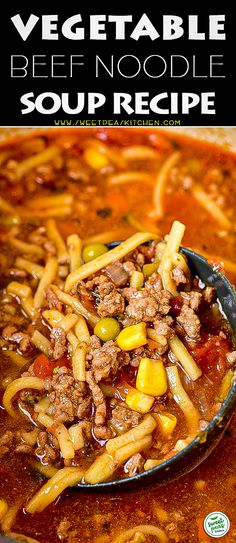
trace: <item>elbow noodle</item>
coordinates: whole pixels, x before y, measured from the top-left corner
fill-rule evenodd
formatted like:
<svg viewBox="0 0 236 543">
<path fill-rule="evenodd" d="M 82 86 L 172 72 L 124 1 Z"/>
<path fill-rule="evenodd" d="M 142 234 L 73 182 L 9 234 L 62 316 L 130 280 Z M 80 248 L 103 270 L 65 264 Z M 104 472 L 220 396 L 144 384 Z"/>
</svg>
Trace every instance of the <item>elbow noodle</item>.
<svg viewBox="0 0 236 543">
<path fill-rule="evenodd" d="M 106 449 L 108 453 L 114 456 L 117 450 L 118 449 L 132 442 L 137 441 L 150 434 L 153 432 L 157 425 L 156 421 L 152 415 L 146 415 L 141 423 L 124 434 L 114 438 L 107 441 L 106 445 Z"/>
<path fill-rule="evenodd" d="M 73 332 L 69 331 L 67 335 L 67 338 L 70 344 L 72 352 L 74 353 L 74 352 L 78 346 L 79 345 L 79 341 L 75 334 Z"/>
<path fill-rule="evenodd" d="M 68 430 L 70 438 L 73 444 L 74 449 L 75 451 L 80 449 L 83 448 L 85 443 L 84 444 L 83 429 L 83 422 L 79 422 L 79 423 L 72 425 Z"/>
<path fill-rule="evenodd" d="M 110 478 L 116 469 L 117 465 L 112 456 L 111 456 L 105 452 L 99 456 L 97 458 L 86 472 L 84 478 L 86 483 L 93 484 L 97 484 L 105 481 Z"/>
<path fill-rule="evenodd" d="M 15 520 L 17 513 L 19 509 L 19 504 L 15 504 L 17 505 L 10 506 L 8 509 L 1 522 L 1 526 L 2 530 L 4 533 L 9 531 L 11 528 Z"/>
<path fill-rule="evenodd" d="M 130 442 L 117 450 L 114 455 L 114 459 L 117 463 L 118 465 L 122 464 L 131 457 L 135 454 L 140 452 L 147 448 L 151 445 L 152 441 L 152 437 L 151 435 L 147 435 L 141 439 L 133 442 Z"/>
<path fill-rule="evenodd" d="M 45 299 L 45 290 L 54 280 L 56 276 L 57 272 L 58 265 L 57 260 L 55 257 L 50 257 L 52 258 L 49 258 L 45 266 L 43 274 L 41 278 L 37 289 L 34 298 L 34 307 L 35 309 L 39 309 L 43 304 Z"/>
<path fill-rule="evenodd" d="M 67 246 L 69 255 L 70 267 L 70 271 L 72 272 L 74 271 L 81 266 L 82 262 L 82 241 L 78 235 L 77 234 L 73 234 L 67 237 Z"/>
<path fill-rule="evenodd" d="M 171 276 L 171 270 L 173 266 L 173 255 L 178 252 L 184 234 L 185 228 L 183 224 L 178 221 L 174 221 L 171 228 L 166 245 L 164 249 L 160 264 L 158 270 L 161 276 L 163 284 L 163 287 L 174 295 L 176 294 L 176 285 Z"/>
<path fill-rule="evenodd" d="M 18 179 L 20 179 L 30 171 L 35 168 L 41 164 L 46 163 L 52 160 L 59 152 L 59 150 L 57 146 L 51 146 L 42 151 L 42 152 L 25 159 L 16 167 L 16 175 Z"/>
<path fill-rule="evenodd" d="M 87 344 L 85 343 L 80 343 L 76 348 L 72 356 L 72 365 L 73 375 L 76 380 L 81 381 L 86 381 L 86 360 Z"/>
<path fill-rule="evenodd" d="M 36 198 L 32 198 L 28 203 L 28 206 L 34 208 L 32 209 L 39 208 L 37 209 L 53 208 L 68 205 L 72 205 L 74 200 L 74 198 L 72 194 L 67 193 L 63 193 L 61 194 L 56 194 L 52 196 L 45 196 Z"/>
<path fill-rule="evenodd" d="M 90 335 L 87 324 L 85 319 L 82 315 L 78 315 L 78 320 L 75 326 L 75 333 L 80 343 L 81 342 L 89 343 L 90 339 Z"/>
<path fill-rule="evenodd" d="M 25 509 L 29 513 L 33 514 L 34 513 L 43 511 L 46 507 L 56 499 L 63 490 L 69 486 L 72 486 L 80 482 L 83 476 L 83 473 L 81 469 L 74 467 L 66 467 L 59 470 L 33 497 L 28 503 Z"/>
<path fill-rule="evenodd" d="M 13 363 L 20 368 L 22 368 L 28 361 L 28 359 L 23 356 L 24 355 L 19 354 L 14 351 L 7 350 L 6 356 L 10 358 Z"/>
<path fill-rule="evenodd" d="M 60 322 L 62 321 L 63 317 L 62 313 L 55 309 L 51 309 L 47 310 L 44 310 L 42 314 L 44 319 L 48 322 L 51 327 L 58 327 Z"/>
<path fill-rule="evenodd" d="M 20 269 L 25 271 L 30 274 L 36 279 L 40 279 L 42 276 L 44 268 L 40 265 L 23 258 L 19 257 L 17 257 L 15 262 L 15 266 Z"/>
<path fill-rule="evenodd" d="M 191 379 L 194 380 L 198 379 L 202 374 L 202 372 L 191 355 L 187 350 L 185 346 L 180 339 L 176 336 L 175 336 L 169 340 L 169 345 L 171 349 L 171 350 L 179 361 L 182 366 Z"/>
<path fill-rule="evenodd" d="M 32 343 L 41 351 L 47 356 L 49 356 L 51 351 L 51 346 L 50 342 L 42 333 L 37 330 L 35 330 L 31 338 L 31 343 Z"/>
<path fill-rule="evenodd" d="M 58 423 L 54 422 L 53 418 L 44 413 L 40 412 L 38 416 L 37 420 L 47 428 L 58 440 L 62 456 L 65 459 L 70 459 L 74 458 L 75 452 L 69 433 L 67 429 L 63 423 Z"/>
<path fill-rule="evenodd" d="M 67 333 L 76 325 L 78 318 L 78 316 L 74 314 L 71 313 L 64 316 L 63 317 L 60 323 L 60 328 L 61 328 Z"/>
<path fill-rule="evenodd" d="M 47 234 L 49 238 L 54 244 L 56 248 L 57 254 L 57 259 L 58 263 L 63 264 L 68 262 L 69 256 L 67 250 L 66 245 L 60 233 L 57 228 L 56 223 L 54 219 L 48 219 L 46 223 L 46 226 Z"/>
<path fill-rule="evenodd" d="M 179 374 L 177 366 L 170 366 L 166 368 L 170 390 L 173 395 L 174 399 L 184 413 L 189 431 L 190 435 L 195 435 L 199 427 L 199 423 L 200 415 L 198 411 L 193 404 L 182 384 Z"/>
<path fill-rule="evenodd" d="M 145 145 L 131 145 L 129 146 L 124 148 L 121 153 L 123 158 L 126 160 L 135 160 L 156 159 L 158 155 L 158 152 L 154 149 Z"/>
<path fill-rule="evenodd" d="M 152 175 L 145 172 L 139 171 L 141 172 L 135 171 L 130 171 L 126 172 L 118 173 L 111 175 L 108 179 L 108 184 L 112 186 L 130 183 L 142 183 L 153 184 L 153 177 Z"/>
<path fill-rule="evenodd" d="M 67 305 L 76 311 L 77 314 L 81 314 L 85 317 L 86 317 L 89 323 L 93 326 L 95 326 L 96 322 L 98 322 L 99 318 L 97 315 L 92 313 L 87 310 L 77 298 L 60 290 L 56 285 L 52 285 L 51 288 L 58 298 L 63 304 Z"/>
<path fill-rule="evenodd" d="M 41 399 L 40 399 L 38 403 L 36 403 L 34 407 L 34 411 L 37 413 L 46 413 L 46 412 L 50 405 L 50 401 L 48 397 L 46 396 Z"/>
<path fill-rule="evenodd" d="M 6 289 L 9 294 L 12 294 L 19 297 L 20 299 L 23 298 L 28 298 L 30 295 L 31 297 L 32 292 L 31 288 L 27 285 L 26 284 L 18 283 L 17 281 L 13 281 L 8 284 L 7 289 Z"/>
<path fill-rule="evenodd" d="M 59 470 L 53 466 L 51 465 L 45 465 L 41 464 L 41 462 L 36 461 L 32 463 L 32 466 L 34 470 L 42 474 L 45 478 L 49 479 L 55 475 Z"/>
<path fill-rule="evenodd" d="M 162 219 L 164 211 L 163 208 L 163 199 L 168 176 L 172 168 L 176 164 L 180 157 L 180 152 L 174 152 L 168 157 L 161 167 L 157 175 L 153 194 L 153 198 L 154 214 L 156 219 Z"/>
<path fill-rule="evenodd" d="M 148 524 L 149 525 L 137 525 L 123 532 L 113 540 L 113 543 L 126 543 L 131 540 L 132 536 L 135 536 L 136 533 L 140 533 L 141 531 L 141 534 L 155 536 L 153 537 L 157 538 L 160 543 L 167 543 L 169 540 L 166 535 L 163 529 L 160 528 L 156 526 Z"/>
<path fill-rule="evenodd" d="M 35 412 L 39 412 L 39 414 L 37 420 L 49 430 L 50 430 L 53 425 L 54 421 L 53 418 L 45 413 L 45 410 L 39 409 L 41 410 Z M 38 405 L 37 403 L 36 405 Z M 43 402 L 43 399 L 42 400 Z"/>
<path fill-rule="evenodd" d="M 180 157 L 180 152 L 176 151 L 169 156 L 162 165 L 157 175 L 157 176 L 153 193 L 153 200 L 154 214 L 156 219 L 162 219 L 164 211 L 163 206 L 163 199 L 168 176 L 171 170 L 175 165 L 178 161 Z"/>
<path fill-rule="evenodd" d="M 141 244 L 146 242 L 158 238 L 155 234 L 148 232 L 140 232 L 135 234 L 122 243 L 118 246 L 82 266 L 77 270 L 69 274 L 66 280 L 65 285 L 65 291 L 69 292 L 75 283 L 84 279 L 87 277 L 112 263 L 113 261 L 118 260 L 133 250 Z"/>
<path fill-rule="evenodd" d="M 30 389 L 30 388 L 38 390 L 43 390 L 44 386 L 44 381 L 37 377 L 31 377 L 25 376 L 27 377 L 23 377 L 16 379 L 10 383 L 5 392 L 3 396 L 3 405 L 6 410 L 12 417 L 17 416 L 12 406 L 12 400 L 16 394 L 20 391 L 24 389 Z"/>
<path fill-rule="evenodd" d="M 22 254 L 32 254 L 38 257 L 39 258 L 43 258 L 45 253 L 41 246 L 34 244 L 27 243 L 23 241 L 12 236 L 9 236 L 8 240 L 9 240 L 10 245 L 11 245 L 18 251 Z"/>
<path fill-rule="evenodd" d="M 37 315 L 37 311 L 34 307 L 34 301 L 32 297 L 28 297 L 30 298 L 25 298 L 21 300 L 21 306 L 23 310 L 32 321 L 34 321 Z"/>
<path fill-rule="evenodd" d="M 68 431 L 64 424 L 61 423 L 56 426 L 54 434 L 58 440 L 62 456 L 65 459 L 70 459 L 74 458 L 75 454 L 75 451 Z"/>
</svg>

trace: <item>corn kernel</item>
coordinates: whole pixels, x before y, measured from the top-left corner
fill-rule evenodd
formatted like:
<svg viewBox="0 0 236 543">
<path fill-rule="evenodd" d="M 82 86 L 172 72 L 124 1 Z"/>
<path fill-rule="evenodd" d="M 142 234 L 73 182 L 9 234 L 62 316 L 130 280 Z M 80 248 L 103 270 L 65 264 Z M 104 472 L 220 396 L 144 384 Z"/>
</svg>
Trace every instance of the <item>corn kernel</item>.
<svg viewBox="0 0 236 543">
<path fill-rule="evenodd" d="M 144 345 L 147 343 L 146 331 L 146 327 L 145 323 L 138 323 L 138 324 L 127 327 L 123 329 L 117 337 L 117 343 L 120 348 L 125 351 L 129 351 Z"/>
<path fill-rule="evenodd" d="M 161 460 L 153 459 L 147 459 L 144 465 L 144 470 L 146 471 L 153 468 L 153 467 L 157 467 L 156 466 L 161 464 L 162 462 Z"/>
<path fill-rule="evenodd" d="M 152 396 L 157 396 L 165 394 L 167 390 L 167 377 L 163 362 L 162 361 L 146 358 L 141 358 L 140 362 L 136 382 L 136 387 L 139 391 Z"/>
<path fill-rule="evenodd" d="M 155 417 L 158 422 L 159 428 L 161 432 L 164 436 L 169 436 L 173 431 L 174 430 L 177 423 L 177 418 L 171 413 L 166 413 L 168 412 L 164 413 L 157 413 L 156 412 Z"/>
<path fill-rule="evenodd" d="M 154 398 L 136 390 L 135 388 L 130 387 L 128 393 L 126 397 L 126 404 L 133 410 L 143 414 L 149 412 L 154 402 Z"/>
<path fill-rule="evenodd" d="M 109 163 L 107 159 L 102 153 L 95 149 L 89 148 L 87 148 L 84 152 L 84 153 L 83 157 L 85 162 L 92 168 L 96 170 L 98 170 L 108 165 Z"/>
</svg>

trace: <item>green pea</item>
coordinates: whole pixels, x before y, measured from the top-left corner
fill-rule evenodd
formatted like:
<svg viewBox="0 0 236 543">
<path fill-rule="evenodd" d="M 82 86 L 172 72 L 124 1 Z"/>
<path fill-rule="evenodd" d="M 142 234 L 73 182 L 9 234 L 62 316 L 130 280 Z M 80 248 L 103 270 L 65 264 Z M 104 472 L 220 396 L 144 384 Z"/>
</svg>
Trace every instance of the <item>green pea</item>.
<svg viewBox="0 0 236 543">
<path fill-rule="evenodd" d="M 99 256 L 100 256 L 108 251 L 108 248 L 103 244 L 99 243 L 95 243 L 93 244 L 87 245 L 83 250 L 82 256 L 85 263 L 89 262 L 89 261 L 93 260 Z"/>
<path fill-rule="evenodd" d="M 94 329 L 94 333 L 103 341 L 106 341 L 113 340 L 117 337 L 121 330 L 121 326 L 119 322 L 116 319 L 108 317 L 104 317 L 98 321 Z"/>
</svg>

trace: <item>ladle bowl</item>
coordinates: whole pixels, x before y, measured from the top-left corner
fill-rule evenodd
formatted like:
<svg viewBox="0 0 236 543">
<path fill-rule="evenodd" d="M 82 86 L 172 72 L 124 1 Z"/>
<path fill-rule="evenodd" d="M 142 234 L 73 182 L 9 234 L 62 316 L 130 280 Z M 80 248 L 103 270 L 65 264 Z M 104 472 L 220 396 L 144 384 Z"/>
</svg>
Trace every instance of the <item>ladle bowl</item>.
<svg viewBox="0 0 236 543">
<path fill-rule="evenodd" d="M 149 483 L 157 483 L 162 485 L 168 482 L 178 478 L 196 467 L 210 455 L 223 436 L 230 422 L 236 401 L 236 382 L 234 382 L 225 400 L 222 404 L 219 410 L 209 423 L 205 430 L 199 433 L 185 448 L 169 459 L 165 460 L 159 465 L 153 468 L 133 476 L 92 485 L 84 483 L 76 484 L 77 488 L 85 490 L 112 491 L 124 488 L 133 488 L 137 485 L 143 485 Z M 210 265 L 206 258 L 186 248 L 180 248 L 181 253 L 187 257 L 188 264 L 191 270 L 192 274 L 202 280 L 205 285 L 212 286 L 216 291 L 218 301 L 230 325 L 233 336 L 236 336 L 236 292 L 234 288 L 225 276 L 225 275 Z M 122 242 L 115 242 L 107 244 L 110 250 Z"/>
</svg>

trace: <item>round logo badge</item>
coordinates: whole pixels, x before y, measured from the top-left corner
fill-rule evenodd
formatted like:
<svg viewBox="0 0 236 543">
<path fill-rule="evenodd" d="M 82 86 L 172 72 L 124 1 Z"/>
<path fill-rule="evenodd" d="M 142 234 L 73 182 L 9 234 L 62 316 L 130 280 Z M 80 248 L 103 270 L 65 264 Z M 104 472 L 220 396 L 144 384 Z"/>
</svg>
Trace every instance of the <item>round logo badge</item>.
<svg viewBox="0 0 236 543">
<path fill-rule="evenodd" d="M 204 529 L 207 534 L 213 538 L 219 538 L 224 536 L 229 530 L 230 526 L 230 522 L 228 517 L 223 513 L 218 511 L 214 511 L 206 516 L 204 520 Z"/>
</svg>

